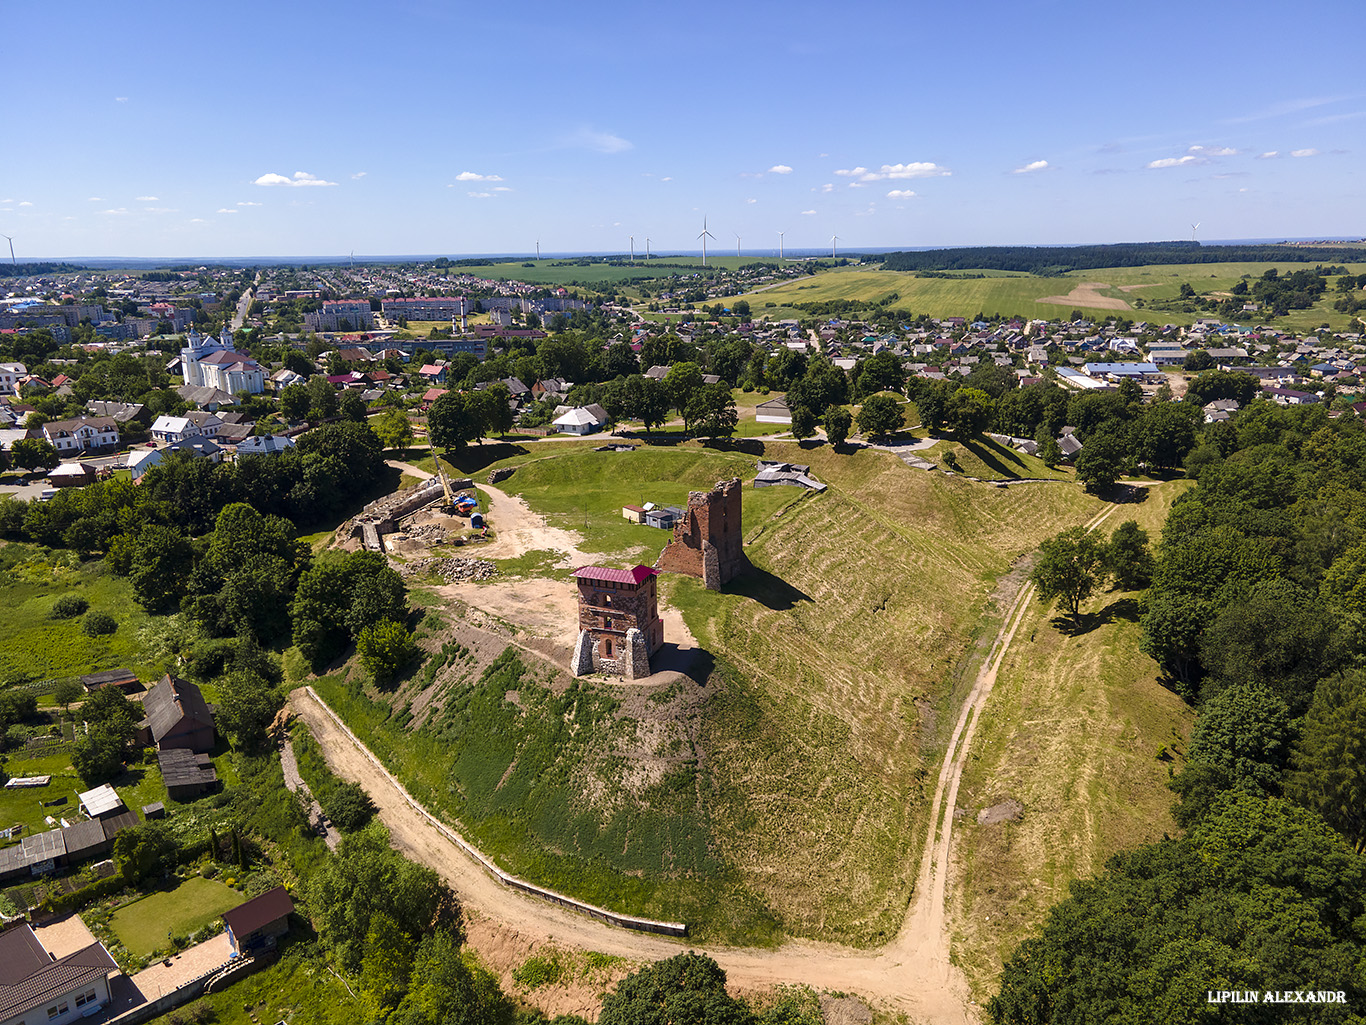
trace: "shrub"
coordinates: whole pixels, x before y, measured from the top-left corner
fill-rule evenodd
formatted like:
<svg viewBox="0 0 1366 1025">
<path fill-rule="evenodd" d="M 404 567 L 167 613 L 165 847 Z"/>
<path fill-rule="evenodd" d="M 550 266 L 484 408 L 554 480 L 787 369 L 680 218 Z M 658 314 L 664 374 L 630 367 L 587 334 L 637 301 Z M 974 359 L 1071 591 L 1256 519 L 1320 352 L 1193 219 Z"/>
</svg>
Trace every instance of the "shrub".
<svg viewBox="0 0 1366 1025">
<path fill-rule="evenodd" d="M 340 830 L 351 833 L 367 825 L 377 809 L 366 792 L 357 782 L 341 782 L 334 786 L 320 803 L 328 817 Z"/>
<path fill-rule="evenodd" d="M 82 615 L 87 611 L 89 605 L 86 599 L 74 594 L 65 594 L 58 598 L 51 609 L 50 616 L 56 619 L 67 619 Z"/>
<path fill-rule="evenodd" d="M 88 636 L 93 637 L 111 634 L 117 630 L 117 622 L 111 615 L 101 612 L 95 612 L 86 616 L 82 628 L 84 633 Z"/>
</svg>

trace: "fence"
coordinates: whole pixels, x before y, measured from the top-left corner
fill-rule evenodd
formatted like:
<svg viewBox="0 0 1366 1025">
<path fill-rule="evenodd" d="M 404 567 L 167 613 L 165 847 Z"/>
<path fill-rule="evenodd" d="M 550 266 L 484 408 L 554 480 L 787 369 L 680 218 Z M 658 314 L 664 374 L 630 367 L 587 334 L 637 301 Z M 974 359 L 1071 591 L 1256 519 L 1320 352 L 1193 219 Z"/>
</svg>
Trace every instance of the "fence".
<svg viewBox="0 0 1366 1025">
<path fill-rule="evenodd" d="M 645 919 L 613 912 L 522 880 L 503 871 L 479 850 L 436 818 L 422 805 L 412 797 L 406 789 L 317 693 L 311 685 L 303 688 L 399 793 L 408 805 L 500 882 L 510 888 L 584 914 L 598 920 L 632 930 L 674 936 L 686 936 L 686 924 Z"/>
</svg>

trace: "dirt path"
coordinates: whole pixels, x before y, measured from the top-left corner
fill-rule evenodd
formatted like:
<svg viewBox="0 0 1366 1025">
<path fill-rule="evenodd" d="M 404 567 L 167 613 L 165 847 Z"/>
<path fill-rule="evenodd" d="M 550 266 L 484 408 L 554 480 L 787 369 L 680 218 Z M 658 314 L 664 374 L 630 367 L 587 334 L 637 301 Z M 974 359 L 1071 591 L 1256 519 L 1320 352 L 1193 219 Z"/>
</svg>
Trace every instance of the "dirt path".
<svg viewBox="0 0 1366 1025">
<path fill-rule="evenodd" d="M 1123 299 L 1101 295 L 1099 290 L 1110 287 L 1106 282 L 1086 282 L 1078 284 L 1068 295 L 1044 297 L 1036 300 L 1041 303 L 1064 305 L 1073 305 L 1082 307 L 1117 310 L 1128 310 L 1133 308 Z"/>
<path fill-rule="evenodd" d="M 548 526 L 544 518 L 533 511 L 520 496 L 510 495 L 493 485 L 481 484 L 479 488 L 489 496 L 488 519 L 495 533 L 494 542 L 479 547 L 479 556 L 485 558 L 516 558 L 532 551 L 550 551 L 562 553 L 561 565 L 576 567 L 592 564 L 600 556 L 580 550 L 582 539 L 576 532 Z"/>
</svg>

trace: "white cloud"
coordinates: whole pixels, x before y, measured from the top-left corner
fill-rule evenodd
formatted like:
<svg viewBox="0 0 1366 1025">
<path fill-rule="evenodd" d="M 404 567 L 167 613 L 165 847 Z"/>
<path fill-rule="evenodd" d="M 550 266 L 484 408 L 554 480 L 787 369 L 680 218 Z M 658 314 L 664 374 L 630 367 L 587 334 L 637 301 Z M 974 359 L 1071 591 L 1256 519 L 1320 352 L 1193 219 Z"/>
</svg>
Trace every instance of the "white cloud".
<svg viewBox="0 0 1366 1025">
<path fill-rule="evenodd" d="M 1228 147 L 1206 147 L 1199 145 L 1193 145 L 1189 148 L 1188 153 L 1193 154 L 1198 154 L 1217 157 L 1232 156 L 1237 155 L 1239 151 L 1237 149 Z"/>
<path fill-rule="evenodd" d="M 1260 154 L 1256 159 L 1274 159 L 1280 157 L 1279 151 L 1268 151 Z"/>
<path fill-rule="evenodd" d="M 354 173 L 350 176 L 353 180 L 357 180 L 363 178 L 368 174 L 364 171 L 359 172 Z"/>
<path fill-rule="evenodd" d="M 816 215 L 817 211 L 813 209 L 809 210 L 805 210 L 800 213 L 804 216 Z"/>
<path fill-rule="evenodd" d="M 108 215 L 126 215 L 129 211 L 125 208 L 116 208 L 114 209 L 108 209 L 102 212 Z"/>
<path fill-rule="evenodd" d="M 665 176 L 660 179 L 661 182 L 670 182 L 673 180 L 672 176 Z"/>
<path fill-rule="evenodd" d="M 145 203 L 158 202 L 160 197 L 152 196 L 141 196 L 135 197 L 135 201 Z"/>
<path fill-rule="evenodd" d="M 834 191 L 835 187 L 834 183 L 826 183 L 821 186 L 820 191 L 823 193 L 830 193 Z"/>
<path fill-rule="evenodd" d="M 614 154 L 634 149 L 633 143 L 612 133 L 597 130 L 585 126 L 563 139 L 563 145 L 589 149 L 605 154 Z"/>
<path fill-rule="evenodd" d="M 860 166 L 850 169 L 839 169 L 834 172 L 837 176 L 848 177 L 858 177 L 868 173 L 868 168 Z"/>
<path fill-rule="evenodd" d="M 306 172 L 296 171 L 292 178 L 273 173 L 263 174 L 252 183 L 259 186 L 317 187 L 336 186 L 336 182 L 326 181 Z"/>
<path fill-rule="evenodd" d="M 868 184 L 861 182 L 851 182 L 847 184 L 849 188 L 866 188 Z"/>
<path fill-rule="evenodd" d="M 776 164 L 769 168 L 769 173 L 783 175 L 787 175 L 793 173 L 793 168 L 787 165 L 781 164 Z"/>
<path fill-rule="evenodd" d="M 1025 174 L 1043 170 L 1048 168 L 1049 164 L 1046 160 L 1040 159 L 1026 164 L 1013 170 L 1011 174 Z"/>
<path fill-rule="evenodd" d="M 915 197 L 917 193 L 911 190 L 905 190 L 895 189 L 887 192 L 887 198 L 899 199 L 903 199 Z"/>
<path fill-rule="evenodd" d="M 216 211 L 216 213 L 221 214 L 236 214 L 240 212 L 237 209 L 229 208 L 221 208 Z"/>
<path fill-rule="evenodd" d="M 202 218 L 191 218 L 189 222 L 193 224 L 197 224 L 208 223 Z"/>
<path fill-rule="evenodd" d="M 252 201 L 238 201 L 235 206 L 242 207 L 258 207 L 262 205 L 261 203 Z"/>
<path fill-rule="evenodd" d="M 22 201 L 17 205 L 22 208 L 35 206 L 32 202 L 26 201 Z"/>
<path fill-rule="evenodd" d="M 951 176 L 951 171 L 931 162 L 917 162 L 905 164 L 882 165 L 880 171 L 881 175 L 891 179 L 911 179 L 944 176 Z M 869 176 L 865 176 L 864 180 L 879 180 Z"/>
<path fill-rule="evenodd" d="M 467 195 L 472 198 L 492 198 L 492 192 L 468 192 Z"/>
<path fill-rule="evenodd" d="M 124 103 L 128 102 L 129 97 L 125 96 L 118 96 L 114 98 L 116 102 L 120 103 Z"/>
<path fill-rule="evenodd" d="M 1320 151 L 1314 148 L 1307 148 L 1291 151 L 1290 155 L 1296 158 L 1311 157 L 1319 155 Z"/>
<path fill-rule="evenodd" d="M 105 200 L 101 197 L 93 197 L 88 197 L 88 202 L 104 202 Z M 7 199 L 5 202 L 9 202 Z"/>
<path fill-rule="evenodd" d="M 758 203 L 757 198 L 748 198 L 744 201 L 748 204 L 754 204 Z"/>
<path fill-rule="evenodd" d="M 458 182 L 484 181 L 495 182 L 504 180 L 500 175 L 484 175 L 470 171 L 464 171 L 455 177 Z"/>
<path fill-rule="evenodd" d="M 1200 158 L 1192 155 L 1188 155 L 1177 158 L 1175 157 L 1158 159 L 1150 162 L 1146 165 L 1148 169 L 1157 169 L 1184 166 L 1197 163 L 1202 162 Z"/>
<path fill-rule="evenodd" d="M 144 207 L 144 212 L 157 213 L 164 213 L 179 212 L 172 208 L 156 207 L 152 207 Z"/>
<path fill-rule="evenodd" d="M 506 186 L 496 186 L 491 190 L 494 192 L 510 192 L 515 191 L 511 188 Z"/>
</svg>

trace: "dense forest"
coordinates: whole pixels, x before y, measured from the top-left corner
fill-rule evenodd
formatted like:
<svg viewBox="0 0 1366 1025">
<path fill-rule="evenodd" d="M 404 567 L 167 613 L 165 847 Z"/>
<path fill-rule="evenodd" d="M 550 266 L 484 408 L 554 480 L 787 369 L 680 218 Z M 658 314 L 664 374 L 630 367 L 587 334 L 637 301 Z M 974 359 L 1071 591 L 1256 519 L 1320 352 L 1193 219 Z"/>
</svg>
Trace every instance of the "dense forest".
<svg viewBox="0 0 1366 1025">
<path fill-rule="evenodd" d="M 1174 241 L 1083 246 L 1027 247 L 973 247 L 891 253 L 882 258 L 886 270 L 919 272 L 924 271 L 997 270 L 1048 276 L 1078 270 L 1153 265 L 1240 262 L 1366 262 L 1366 247 L 1344 248 L 1332 247 L 1268 245 L 1210 246 L 1192 242 Z"/>
</svg>

